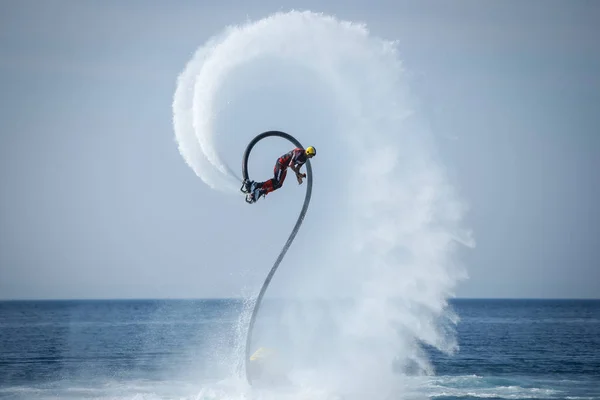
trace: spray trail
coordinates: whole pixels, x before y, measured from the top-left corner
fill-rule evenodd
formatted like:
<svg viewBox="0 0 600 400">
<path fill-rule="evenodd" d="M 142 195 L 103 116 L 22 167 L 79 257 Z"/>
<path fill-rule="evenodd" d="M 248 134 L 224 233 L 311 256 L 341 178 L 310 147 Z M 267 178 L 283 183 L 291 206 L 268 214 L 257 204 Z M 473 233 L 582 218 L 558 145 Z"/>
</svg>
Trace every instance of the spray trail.
<svg viewBox="0 0 600 400">
<path fill-rule="evenodd" d="M 232 27 L 200 48 L 179 78 L 173 105 L 175 135 L 183 158 L 203 181 L 215 190 L 239 191 L 239 179 L 223 159 L 229 149 L 219 152 L 219 132 L 237 131 L 241 149 L 255 133 L 273 129 L 303 133 L 297 137 L 304 143 L 316 144 L 319 164 L 314 192 L 320 194 L 310 211 L 320 216 L 318 227 L 309 233 L 316 243 L 311 256 L 317 263 L 297 265 L 304 275 L 287 286 L 290 292 L 316 297 L 352 297 L 352 306 L 334 314 L 335 328 L 319 332 L 316 312 L 289 317 L 279 329 L 288 331 L 295 340 L 294 361 L 311 355 L 311 333 L 329 344 L 321 349 L 319 366 L 307 358 L 308 369 L 294 378 L 305 387 L 315 385 L 352 397 L 384 398 L 398 390 L 398 371 L 392 371 L 391 365 L 409 365 L 420 373 L 434 373 L 421 347 L 422 342 L 449 353 L 457 349 L 452 328 L 457 320 L 446 303 L 458 281 L 467 275 L 453 257 L 457 244 L 474 245 L 469 233 L 460 228 L 464 207 L 444 175 L 444 169 L 437 160 L 432 139 L 413 114 L 406 78 L 394 44 L 371 36 L 365 26 L 342 21 L 321 14 L 295 11 L 277 14 L 239 27 Z M 221 103 L 231 100 L 236 111 L 234 119 L 219 114 Z M 291 270 L 295 261 L 285 260 Z"/>
</svg>

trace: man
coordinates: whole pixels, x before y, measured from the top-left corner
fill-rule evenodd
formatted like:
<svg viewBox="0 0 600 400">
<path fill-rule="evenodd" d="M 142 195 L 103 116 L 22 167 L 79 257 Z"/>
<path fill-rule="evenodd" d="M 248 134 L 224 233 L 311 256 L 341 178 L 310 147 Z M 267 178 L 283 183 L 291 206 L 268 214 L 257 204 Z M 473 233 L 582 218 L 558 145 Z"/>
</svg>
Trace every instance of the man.
<svg viewBox="0 0 600 400">
<path fill-rule="evenodd" d="M 291 168 L 295 173 L 299 184 L 302 184 L 302 178 L 306 177 L 306 173 L 300 173 L 300 169 L 306 162 L 309 159 L 316 155 L 316 149 L 312 146 L 310 146 L 305 149 L 300 148 L 296 148 L 278 158 L 274 168 L 274 177 L 264 182 L 254 182 L 251 186 L 251 190 L 247 198 L 250 203 L 257 201 L 260 197 L 278 189 L 282 186 L 287 174 L 287 167 Z"/>
</svg>

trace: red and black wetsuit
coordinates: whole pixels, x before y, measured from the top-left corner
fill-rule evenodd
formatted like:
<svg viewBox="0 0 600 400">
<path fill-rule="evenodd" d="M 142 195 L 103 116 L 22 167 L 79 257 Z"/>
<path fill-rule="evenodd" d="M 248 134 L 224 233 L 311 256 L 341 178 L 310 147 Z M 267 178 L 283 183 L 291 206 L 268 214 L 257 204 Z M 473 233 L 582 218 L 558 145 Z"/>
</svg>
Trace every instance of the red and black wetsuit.
<svg viewBox="0 0 600 400">
<path fill-rule="evenodd" d="M 287 174 L 287 168 L 296 164 L 300 167 L 308 160 L 304 149 L 300 148 L 296 148 L 279 157 L 274 167 L 274 176 L 273 178 L 262 183 L 260 186 L 263 190 L 265 195 L 281 187 L 282 186 Z"/>
</svg>

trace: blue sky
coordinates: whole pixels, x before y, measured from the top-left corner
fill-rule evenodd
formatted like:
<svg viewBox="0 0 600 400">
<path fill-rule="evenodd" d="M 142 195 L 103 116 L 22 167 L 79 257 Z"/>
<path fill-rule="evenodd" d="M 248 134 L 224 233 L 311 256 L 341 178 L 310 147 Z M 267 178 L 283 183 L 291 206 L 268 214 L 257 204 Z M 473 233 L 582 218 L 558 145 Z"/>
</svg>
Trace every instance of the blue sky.
<svg viewBox="0 0 600 400">
<path fill-rule="evenodd" d="M 238 246 L 243 237 L 245 210 L 231 206 L 237 201 L 207 188 L 188 168 L 178 152 L 173 135 L 171 105 L 177 77 L 197 48 L 227 26 L 294 8 L 331 13 L 343 19 L 365 22 L 373 35 L 396 41 L 419 103 L 417 108 L 436 137 L 438 150 L 455 185 L 470 206 L 465 222 L 473 231 L 477 246 L 460 254 L 471 278 L 460 285 L 456 294 L 463 297 L 596 297 L 600 296 L 598 185 L 600 137 L 600 55 L 597 44 L 600 5 L 587 1 L 421 2 L 262 2 L 54 1 L 13 1 L 0 6 L 0 298 L 143 297 L 206 297 L 239 295 L 243 287 L 254 287 L 262 281 L 265 271 L 247 276 L 232 248 L 264 252 L 280 238 L 270 233 Z M 215 210 L 229 206 L 226 218 Z M 223 230 L 208 230 L 205 226 L 220 226 Z M 293 220 L 281 222 L 281 226 L 292 226 Z"/>
</svg>

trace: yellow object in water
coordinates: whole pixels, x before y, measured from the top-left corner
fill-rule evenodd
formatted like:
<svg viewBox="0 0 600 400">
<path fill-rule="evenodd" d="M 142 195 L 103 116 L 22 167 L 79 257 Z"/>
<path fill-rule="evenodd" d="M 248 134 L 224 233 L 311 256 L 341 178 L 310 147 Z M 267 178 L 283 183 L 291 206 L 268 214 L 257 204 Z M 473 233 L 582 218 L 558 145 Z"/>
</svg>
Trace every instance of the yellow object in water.
<svg viewBox="0 0 600 400">
<path fill-rule="evenodd" d="M 266 348 L 262 347 L 260 347 L 250 358 L 251 361 L 256 361 L 258 360 L 267 358 L 273 355 L 276 351 L 273 349 Z"/>
</svg>

